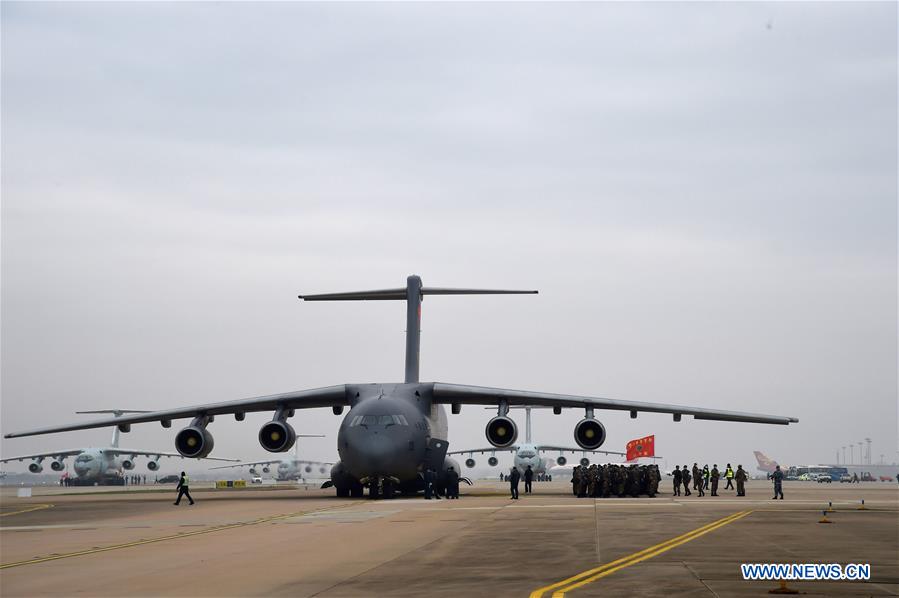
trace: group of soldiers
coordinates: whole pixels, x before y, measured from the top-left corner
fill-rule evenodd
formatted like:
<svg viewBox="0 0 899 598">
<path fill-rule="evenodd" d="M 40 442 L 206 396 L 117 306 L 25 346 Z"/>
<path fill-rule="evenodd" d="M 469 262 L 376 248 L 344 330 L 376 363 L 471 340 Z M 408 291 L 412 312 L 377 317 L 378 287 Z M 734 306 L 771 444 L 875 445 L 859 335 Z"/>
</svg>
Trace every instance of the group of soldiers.
<svg viewBox="0 0 899 598">
<path fill-rule="evenodd" d="M 683 486 L 683 496 L 691 496 L 690 488 L 691 480 L 693 489 L 700 497 L 706 495 L 705 490 L 710 490 L 711 496 L 718 496 L 719 480 L 723 475 L 716 464 L 710 469 L 707 463 L 701 470 L 698 463 L 694 463 L 691 470 L 685 464 L 682 469 L 677 465 L 672 473 L 674 496 L 681 496 L 681 486 Z M 725 489 L 734 489 L 734 481 L 736 481 L 736 488 L 737 496 L 745 496 L 745 483 L 748 477 L 742 465 L 738 465 L 736 472 L 728 462 L 723 476 L 726 482 Z"/>
<path fill-rule="evenodd" d="M 639 465 L 635 464 L 627 466 L 612 464 L 600 465 L 592 464 L 588 466 L 576 466 L 573 470 L 571 483 L 573 494 L 579 497 L 606 497 L 615 496 L 622 497 L 629 496 L 636 497 L 643 494 L 654 497 L 658 492 L 661 475 L 657 465 Z"/>
</svg>

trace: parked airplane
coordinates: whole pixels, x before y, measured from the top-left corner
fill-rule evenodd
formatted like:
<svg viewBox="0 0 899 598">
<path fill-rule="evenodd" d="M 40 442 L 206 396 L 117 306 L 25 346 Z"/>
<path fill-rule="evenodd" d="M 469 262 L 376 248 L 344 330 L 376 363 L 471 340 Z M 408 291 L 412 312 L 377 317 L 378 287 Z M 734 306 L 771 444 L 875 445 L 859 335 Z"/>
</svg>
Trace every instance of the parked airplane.
<svg viewBox="0 0 899 598">
<path fill-rule="evenodd" d="M 39 428 L 5 435 L 10 438 L 116 425 L 125 433 L 136 423 L 159 422 L 167 429 L 175 419 L 191 418 L 190 424 L 175 435 L 175 448 L 185 457 L 206 457 L 213 449 L 213 438 L 208 427 L 217 416 L 229 414 L 242 422 L 247 412 L 270 411 L 275 415 L 259 429 L 259 440 L 264 449 L 277 453 L 290 450 L 297 436 L 287 420 L 299 409 L 330 407 L 336 416 L 350 407 L 339 428 L 337 448 L 341 460 L 332 467 L 330 483 L 340 496 L 360 495 L 366 485 L 372 497 L 392 497 L 397 488 L 408 493 L 422 488 L 422 469 L 434 468 L 442 484 L 448 466 L 459 467 L 447 454 L 448 421 L 444 405 L 450 405 L 452 414 L 459 414 L 463 405 L 493 405 L 498 413 L 486 423 L 486 439 L 498 449 L 513 446 L 518 434 L 516 423 L 507 416 L 511 405 L 552 407 L 554 414 L 560 414 L 563 408 L 583 408 L 585 417 L 574 426 L 575 441 L 583 450 L 597 450 L 607 437 L 603 424 L 595 418 L 595 410 L 624 410 L 634 419 L 641 412 L 670 413 L 677 422 L 686 414 L 695 419 L 789 425 L 797 418 L 661 404 L 443 383 L 419 381 L 421 304 L 424 297 L 435 295 L 507 294 L 537 293 L 533 291 L 514 291 L 424 287 L 419 276 L 408 276 L 405 288 L 299 296 L 305 301 L 396 300 L 406 301 L 406 334 L 405 379 L 403 383 L 342 384 L 321 388 L 131 415 L 120 418 Z M 353 342 L 371 341 L 362 335 Z"/>
<path fill-rule="evenodd" d="M 768 474 L 773 473 L 778 465 L 778 463 L 768 457 L 760 451 L 752 451 L 757 461 L 758 465 L 757 469 L 760 471 Z"/>
<path fill-rule="evenodd" d="M 86 448 L 56 451 L 21 456 L 0 460 L 2 462 L 32 460 L 27 469 L 32 473 L 38 474 L 43 471 L 43 460 L 50 458 L 50 467 L 53 471 L 60 472 L 66 469 L 65 459 L 74 455 L 73 469 L 76 477 L 71 480 L 78 485 L 91 484 L 103 482 L 119 483 L 122 479 L 123 470 L 134 470 L 136 456 L 149 456 L 147 467 L 150 471 L 156 471 L 160 468 L 158 462 L 161 457 L 186 457 L 178 453 L 169 453 L 158 451 L 147 451 L 123 448 L 119 447 L 120 428 L 115 426 L 109 448 Z M 116 419 L 126 413 L 151 413 L 147 411 L 121 410 L 76 411 L 79 414 L 89 414 L 112 413 Z M 208 458 L 209 460 L 230 461 L 229 459 L 220 459 Z"/>
<path fill-rule="evenodd" d="M 248 467 L 250 475 L 266 474 L 270 473 L 272 465 L 277 464 L 276 477 L 277 481 L 286 481 L 299 480 L 309 477 L 318 477 L 314 474 L 325 475 L 335 463 L 299 460 L 299 446 L 298 442 L 295 446 L 295 455 L 293 459 L 286 459 L 240 463 L 235 465 L 214 467 L 209 469 L 215 470 L 231 468 Z M 324 437 L 324 435 L 309 435 L 297 434 L 297 438 L 304 437 Z"/>
<path fill-rule="evenodd" d="M 580 465 L 589 465 L 590 462 L 585 453 L 596 453 L 610 455 L 625 456 L 625 453 L 612 451 L 590 450 L 579 448 L 540 444 L 532 443 L 531 411 L 536 407 L 525 406 L 526 419 L 525 426 L 525 442 L 519 445 L 513 445 L 503 449 L 492 447 L 448 452 L 447 455 L 468 454 L 469 456 L 465 461 L 465 467 L 470 468 L 476 467 L 476 460 L 472 457 L 474 453 L 482 454 L 489 453 L 488 463 L 492 468 L 498 464 L 498 460 L 495 455 L 497 450 L 508 450 L 514 453 L 513 464 L 523 474 L 529 465 L 537 478 L 543 477 L 553 465 L 553 461 L 539 454 L 543 451 L 558 451 L 559 455 L 555 460 L 555 465 L 564 466 L 568 463 L 563 453 L 567 452 L 582 453 Z M 522 407 L 510 407 L 510 409 L 517 409 Z"/>
</svg>

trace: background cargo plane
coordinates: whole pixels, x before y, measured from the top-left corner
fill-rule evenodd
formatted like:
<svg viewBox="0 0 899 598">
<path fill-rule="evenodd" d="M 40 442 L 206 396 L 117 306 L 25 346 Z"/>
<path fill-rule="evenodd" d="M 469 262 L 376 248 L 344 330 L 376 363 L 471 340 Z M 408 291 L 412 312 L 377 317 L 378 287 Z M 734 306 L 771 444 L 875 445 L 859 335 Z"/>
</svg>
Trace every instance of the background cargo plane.
<svg viewBox="0 0 899 598">
<path fill-rule="evenodd" d="M 607 455 L 625 456 L 625 453 L 612 451 L 590 450 L 579 448 L 533 443 L 532 438 L 531 411 L 536 407 L 525 406 L 525 442 L 519 445 L 513 445 L 505 449 L 499 449 L 492 447 L 447 452 L 448 455 L 470 455 L 465 461 L 466 468 L 474 468 L 476 464 L 473 454 L 480 454 L 491 453 L 487 463 L 492 467 L 499 465 L 495 454 L 497 450 L 507 450 L 513 452 L 513 464 L 523 474 L 529 465 L 537 477 L 545 476 L 553 465 L 564 467 L 567 463 L 567 459 L 562 453 L 569 452 L 583 453 L 580 464 L 588 465 L 590 461 L 585 453 L 597 453 Z M 554 461 L 542 455 L 541 451 L 558 451 L 559 455 Z M 520 407 L 509 407 L 514 410 Z"/>
<path fill-rule="evenodd" d="M 514 444 L 518 433 L 516 423 L 507 416 L 510 406 L 546 406 L 559 415 L 564 407 L 584 409 L 584 417 L 573 428 L 575 443 L 585 451 L 600 448 L 606 437 L 605 427 L 595 416 L 596 410 L 625 410 L 635 419 L 639 412 L 669 413 L 678 422 L 687 414 L 695 419 L 789 425 L 797 418 L 653 403 L 434 382 L 419 382 L 420 317 L 423 298 L 430 295 L 532 294 L 538 291 L 495 290 L 424 287 L 419 276 L 408 276 L 405 288 L 299 296 L 306 301 L 403 300 L 406 304 L 405 382 L 346 384 L 125 416 L 119 419 L 103 419 L 92 422 L 45 427 L 5 435 L 10 438 L 116 425 L 125 433 L 136 423 L 158 422 L 168 429 L 174 419 L 191 418 L 190 424 L 175 435 L 176 450 L 185 457 L 206 457 L 214 448 L 209 426 L 217 416 L 232 415 L 241 422 L 247 412 L 272 411 L 274 417 L 260 428 L 258 438 L 264 449 L 276 453 L 288 451 L 295 444 L 296 434 L 288 420 L 299 409 L 331 407 L 335 416 L 350 408 L 339 427 L 337 445 L 340 461 L 332 467 L 330 483 L 340 496 L 359 495 L 367 485 L 372 496 L 392 497 L 396 490 L 411 492 L 422 488 L 422 469 L 431 466 L 442 478 L 449 466 L 459 466 L 448 454 L 448 420 L 445 406 L 449 404 L 451 413 L 459 414 L 463 405 L 495 405 L 497 414 L 487 422 L 485 432 L 491 446 L 507 449 Z"/>
<path fill-rule="evenodd" d="M 286 459 L 250 462 L 241 463 L 234 465 L 214 467 L 209 469 L 214 470 L 233 468 L 247 467 L 250 474 L 254 475 L 270 473 L 272 465 L 278 464 L 275 470 L 275 476 L 277 480 L 282 481 L 298 480 L 310 477 L 324 476 L 335 463 L 301 460 L 299 456 L 299 445 L 298 442 L 295 446 L 295 455 L 293 459 Z M 297 434 L 297 438 L 304 437 L 324 437 L 324 435 L 315 435 Z"/>
<path fill-rule="evenodd" d="M 0 460 L 2 462 L 32 460 L 27 469 L 32 473 L 38 474 L 43 471 L 43 460 L 50 459 L 50 469 L 59 473 L 66 469 L 66 457 L 75 456 L 73 468 L 76 477 L 71 479 L 76 485 L 100 483 L 118 483 L 122 478 L 123 471 L 134 469 L 137 456 L 145 456 L 150 458 L 146 467 L 151 471 L 158 471 L 160 457 L 174 457 L 185 458 L 185 456 L 177 453 L 131 449 L 119 447 L 120 429 L 115 426 L 110 445 L 104 448 L 82 448 L 19 456 Z M 75 412 L 79 414 L 90 414 L 111 413 L 117 418 L 126 413 L 151 413 L 147 411 L 121 410 L 98 410 Z M 231 461 L 228 459 L 207 458 L 216 461 Z"/>
</svg>

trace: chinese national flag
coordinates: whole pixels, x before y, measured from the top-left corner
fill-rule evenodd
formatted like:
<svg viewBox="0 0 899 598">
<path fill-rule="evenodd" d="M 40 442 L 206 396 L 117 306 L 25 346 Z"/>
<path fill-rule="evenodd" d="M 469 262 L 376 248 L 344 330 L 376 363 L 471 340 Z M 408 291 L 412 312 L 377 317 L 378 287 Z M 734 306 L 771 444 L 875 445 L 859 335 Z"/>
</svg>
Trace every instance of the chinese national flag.
<svg viewBox="0 0 899 598">
<path fill-rule="evenodd" d="M 644 437 L 630 441 L 626 444 L 626 457 L 627 461 L 631 461 L 641 457 L 650 457 L 654 456 L 654 435 Z"/>
</svg>

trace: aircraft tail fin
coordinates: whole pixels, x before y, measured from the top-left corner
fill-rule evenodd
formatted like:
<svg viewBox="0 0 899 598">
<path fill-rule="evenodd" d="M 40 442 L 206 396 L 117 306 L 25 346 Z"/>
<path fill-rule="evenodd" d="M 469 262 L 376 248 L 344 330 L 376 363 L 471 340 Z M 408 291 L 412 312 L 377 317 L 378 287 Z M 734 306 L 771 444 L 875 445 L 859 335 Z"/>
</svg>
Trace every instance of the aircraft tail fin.
<svg viewBox="0 0 899 598">
<path fill-rule="evenodd" d="M 456 288 L 424 287 L 419 276 L 412 275 L 407 278 L 406 288 L 402 288 L 305 295 L 297 295 L 304 301 L 384 300 L 405 300 L 407 305 L 406 347 L 405 366 L 405 383 L 414 383 L 419 381 L 420 356 L 420 333 L 421 303 L 423 296 L 430 295 L 537 294 L 537 290 L 511 290 Z"/>
<path fill-rule="evenodd" d="M 112 409 L 110 410 L 100 410 L 78 411 L 74 413 L 79 414 L 112 414 L 116 417 L 119 417 L 126 413 L 150 413 L 150 411 L 138 410 L 120 410 Z M 118 426 L 113 426 L 113 433 L 110 446 L 117 449 L 119 445 L 120 431 Z"/>
<path fill-rule="evenodd" d="M 773 472 L 779 464 L 768 457 L 760 451 L 753 451 L 754 455 L 757 460 L 758 464 L 758 468 L 760 471 Z"/>
</svg>

